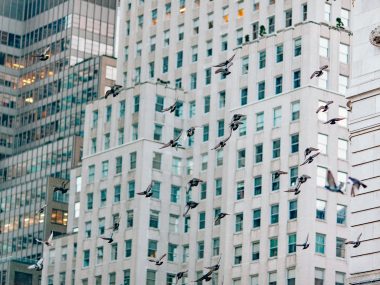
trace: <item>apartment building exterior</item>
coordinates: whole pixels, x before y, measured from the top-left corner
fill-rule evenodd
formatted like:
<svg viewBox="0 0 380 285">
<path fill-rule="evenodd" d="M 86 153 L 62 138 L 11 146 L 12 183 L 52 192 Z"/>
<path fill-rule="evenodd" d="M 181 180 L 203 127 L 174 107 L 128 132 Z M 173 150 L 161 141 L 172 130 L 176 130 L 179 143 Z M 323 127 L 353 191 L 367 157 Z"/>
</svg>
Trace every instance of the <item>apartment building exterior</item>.
<svg viewBox="0 0 380 285">
<path fill-rule="evenodd" d="M 378 156 L 379 142 L 380 106 L 378 66 L 380 49 L 375 40 L 378 35 L 378 29 L 380 22 L 376 20 L 376 16 L 380 9 L 380 3 L 368 1 L 356 1 L 355 8 L 352 13 L 352 27 L 354 35 L 352 42 L 352 69 L 350 87 L 347 98 L 353 102 L 349 123 L 349 127 L 351 139 L 352 165 L 352 176 L 359 179 L 366 184 L 367 188 L 360 188 L 351 202 L 350 220 L 351 232 L 350 239 L 355 239 L 362 232 L 362 242 L 360 246 L 350 252 L 350 284 L 380 284 L 380 258 L 378 248 L 380 235 L 379 230 L 378 212 L 380 203 L 378 182 L 379 178 Z"/>
<path fill-rule="evenodd" d="M 349 236 L 347 214 L 350 204 L 350 196 L 325 191 L 327 169 L 331 170 L 337 181 L 346 182 L 349 171 L 349 149 L 347 119 L 331 126 L 322 123 L 334 117 L 347 117 L 345 93 L 348 84 L 350 48 L 350 1 L 332 2 L 312 1 L 146 1 L 121 1 L 118 65 L 118 82 L 130 87 L 116 98 L 93 102 L 87 106 L 84 137 L 75 268 L 64 267 L 67 272 L 75 271 L 75 284 L 175 284 L 175 273 L 189 269 L 188 275 L 180 284 L 188 284 L 205 273 L 204 267 L 214 264 L 221 258 L 221 266 L 210 284 L 343 284 L 348 274 L 348 262 L 344 243 Z M 159 147 L 191 126 L 198 126 L 194 138 L 187 141 L 185 150 Z M 228 125 L 234 113 L 247 115 L 243 125 L 233 133 L 224 150 L 210 150 L 229 133 Z M 215 74 L 212 66 L 229 58 L 235 53 L 232 73 L 225 78 Z M 285 192 L 302 173 L 312 177 L 303 185 L 300 196 Z M 304 160 L 303 149 L 311 146 L 319 148 L 321 154 L 308 166 L 299 166 Z M 98 237 L 111 235 L 110 228 L 115 220 L 120 220 L 120 229 L 113 234 L 114 243 L 108 244 Z M 47 284 L 55 284 L 59 273 L 53 266 L 43 273 Z M 193 176 L 205 181 L 186 195 L 186 184 Z M 200 203 L 187 217 L 183 217 L 185 203 L 190 199 Z M 167 253 L 164 264 L 158 267 L 148 261 L 150 255 L 160 256 Z M 154 180 L 153 195 L 150 199 L 135 194 L 147 187 Z M 329 70 L 320 77 L 310 79 L 310 75 L 320 66 L 329 64 Z M 179 106 L 175 113 L 161 113 L 161 109 L 174 103 L 177 98 Z M 334 101 L 327 112 L 314 113 L 318 107 L 330 100 Z M 231 214 L 214 226 L 214 217 L 220 211 Z M 310 245 L 306 251 L 296 247 L 294 243 L 302 243 L 308 234 Z M 276 180 L 271 173 L 280 169 L 289 172 Z M 337 30 L 336 17 L 341 17 L 346 29 Z M 158 79 L 170 81 L 168 86 L 156 83 Z M 52 259 L 58 260 L 56 248 Z"/>
<path fill-rule="evenodd" d="M 35 238 L 46 239 L 52 230 L 57 236 L 66 232 L 68 194 L 52 193 L 55 186 L 70 178 L 70 169 L 80 162 L 81 156 L 84 116 L 84 107 L 87 103 L 103 95 L 105 86 L 115 81 L 114 41 L 116 1 L 94 1 L 66 0 L 54 1 L 32 0 L 12 0 L 0 2 L 1 43 L 0 48 L 0 114 L 1 118 L 0 135 L 0 244 L 0 284 L 36 284 L 40 282 L 41 274 L 25 268 L 42 256 L 42 245 L 35 242 Z M 41 53 L 48 48 L 50 59 L 40 62 L 34 55 Z M 44 204 L 48 204 L 45 213 L 35 214 Z"/>
</svg>

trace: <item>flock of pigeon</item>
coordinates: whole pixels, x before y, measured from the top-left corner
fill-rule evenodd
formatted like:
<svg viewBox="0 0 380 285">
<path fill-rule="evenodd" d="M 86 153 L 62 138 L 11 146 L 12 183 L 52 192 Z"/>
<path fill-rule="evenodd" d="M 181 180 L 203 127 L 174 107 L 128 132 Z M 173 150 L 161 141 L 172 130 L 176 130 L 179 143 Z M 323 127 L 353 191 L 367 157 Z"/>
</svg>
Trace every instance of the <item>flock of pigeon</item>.
<svg viewBox="0 0 380 285">
<path fill-rule="evenodd" d="M 167 147 L 175 148 L 175 150 L 184 149 L 185 141 L 194 135 L 198 126 L 192 126 L 186 130 L 186 132 L 181 131 L 179 135 L 161 146 L 160 149 L 169 148 Z M 233 132 L 237 130 L 243 123 L 242 119 L 246 117 L 244 114 L 234 114 L 229 124 L 230 133 L 219 142 L 212 150 L 216 150 L 224 148 L 231 137 Z M 332 173 L 329 169 L 327 172 L 327 184 L 324 188 L 329 191 L 338 193 L 345 194 L 343 190 L 344 183 L 342 182 L 337 185 Z M 216 68 L 215 74 L 221 73 L 224 76 L 231 74 L 230 68 L 233 64 L 234 55 L 225 61 L 219 64 L 214 66 Z M 307 147 L 304 152 L 305 161 L 299 165 L 302 166 L 312 163 L 316 157 L 320 154 L 319 149 L 312 147 Z M 301 193 L 301 186 L 311 177 L 305 174 L 297 178 L 295 186 L 284 192 L 291 192 L 297 195 Z M 209 270 L 201 277 L 193 282 L 210 281 L 214 272 L 218 270 L 221 258 L 220 257 L 218 263 L 210 267 L 204 267 Z M 352 183 L 351 192 L 351 196 L 355 196 L 355 192 L 361 187 L 368 187 L 362 182 L 354 177 L 349 177 L 350 181 L 346 183 Z M 185 204 L 183 216 L 187 216 L 190 210 L 196 208 L 200 203 L 190 200 Z M 153 194 L 154 181 L 152 181 L 145 190 L 136 194 L 150 198 Z M 117 96 L 124 88 L 119 85 L 115 85 L 106 93 L 105 100 L 109 95 Z M 192 178 L 187 184 L 187 193 L 193 188 L 197 186 L 204 181 L 198 178 Z M 323 72 L 328 69 L 328 65 L 324 65 L 312 73 L 310 79 L 322 76 Z M 167 254 L 166 253 L 158 258 L 154 256 L 148 260 L 158 266 L 162 265 Z M 172 113 L 178 108 L 178 98 L 173 104 L 161 110 L 161 112 L 168 112 Z M 334 101 L 329 101 L 317 109 L 316 113 L 328 111 L 329 107 Z M 227 217 L 228 213 L 221 212 L 215 217 L 214 224 L 218 224 L 222 218 Z M 337 122 L 346 119 L 341 117 L 335 117 L 323 123 L 333 125 Z M 309 241 L 309 233 L 304 243 L 295 245 L 301 248 L 306 249 L 310 246 Z M 186 275 L 188 270 L 176 273 L 176 285 L 180 279 Z M 355 249 L 360 243 L 361 233 L 355 241 L 349 241 L 344 244 L 353 244 Z M 282 175 L 287 174 L 287 172 L 280 170 L 273 172 L 274 179 L 278 178 Z M 347 111 L 352 111 L 352 103 L 348 100 L 347 105 Z M 167 85 L 171 82 L 158 79 L 158 83 Z M 112 241 L 112 234 L 110 238 L 103 238 L 111 243 Z"/>
</svg>

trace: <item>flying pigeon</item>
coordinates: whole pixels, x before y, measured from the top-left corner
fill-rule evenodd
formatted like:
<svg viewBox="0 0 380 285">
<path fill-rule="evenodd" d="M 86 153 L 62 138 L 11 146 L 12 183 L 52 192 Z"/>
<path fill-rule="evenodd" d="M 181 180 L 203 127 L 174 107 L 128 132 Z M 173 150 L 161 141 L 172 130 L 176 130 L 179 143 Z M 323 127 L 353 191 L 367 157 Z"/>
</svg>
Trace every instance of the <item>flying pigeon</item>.
<svg viewBox="0 0 380 285">
<path fill-rule="evenodd" d="M 203 281 L 203 280 L 207 282 L 211 280 L 212 279 L 211 275 L 214 274 L 212 273 L 218 270 L 220 266 L 219 264 L 221 259 L 221 257 L 220 256 L 218 263 L 214 265 L 209 267 L 206 267 L 204 268 L 209 270 L 209 271 L 197 280 L 192 282 L 198 282 Z"/>
<path fill-rule="evenodd" d="M 232 57 L 227 60 L 226 61 L 212 67 L 218 67 L 218 68 L 215 72 L 215 74 L 220 73 L 221 73 L 225 76 L 229 75 L 231 73 L 228 69 L 233 65 L 232 61 L 234 58 L 236 54 L 235 53 Z"/>
<path fill-rule="evenodd" d="M 220 220 L 228 215 L 229 215 L 229 214 L 221 212 L 222 213 L 219 213 L 215 219 L 214 224 L 215 225 L 217 225 Z"/>
<path fill-rule="evenodd" d="M 188 187 L 188 188 L 186 192 L 189 193 L 187 192 L 191 191 L 192 187 L 194 187 L 198 186 L 199 183 L 203 183 L 204 181 L 200 179 L 196 178 L 193 178 L 187 183 Z"/>
<path fill-rule="evenodd" d="M 296 244 L 296 246 L 303 247 L 302 249 L 304 249 L 304 250 L 308 248 L 310 245 L 308 242 L 309 234 L 308 234 L 305 242 L 301 244 Z"/>
<path fill-rule="evenodd" d="M 155 264 L 155 265 L 159 266 L 163 264 L 163 260 L 162 262 L 163 258 L 167 255 L 166 253 L 162 255 L 159 259 L 155 258 L 150 258 L 149 260 L 150 262 L 154 262 Z"/>
<path fill-rule="evenodd" d="M 346 119 L 344 118 L 334 118 L 332 119 L 331 119 L 324 123 L 325 124 L 332 124 L 330 125 L 336 124 L 337 121 L 340 121 Z"/>
<path fill-rule="evenodd" d="M 307 181 L 307 180 L 311 178 L 311 177 L 305 174 L 297 178 L 297 183 L 295 187 L 293 188 L 291 188 L 285 191 L 286 192 L 294 192 L 295 195 L 298 195 L 300 193 L 300 189 L 301 185 Z"/>
<path fill-rule="evenodd" d="M 111 89 L 107 90 L 106 94 L 105 95 L 105 99 L 107 99 L 110 95 L 114 95 L 112 96 L 115 97 L 120 94 L 120 92 L 124 90 L 124 88 L 120 85 L 116 85 L 116 84 L 112 86 Z"/>
<path fill-rule="evenodd" d="M 241 121 L 232 121 L 229 125 L 231 130 L 234 131 L 236 131 L 241 124 L 242 126 L 243 122 Z"/>
<path fill-rule="evenodd" d="M 45 209 L 47 208 L 47 204 L 43 205 L 35 214 L 36 215 L 44 213 Z"/>
<path fill-rule="evenodd" d="M 165 86 L 166 88 L 169 83 L 170 85 L 170 81 L 166 81 L 159 78 L 157 78 L 157 83 L 164 84 Z"/>
<path fill-rule="evenodd" d="M 231 122 L 231 123 L 235 121 L 238 121 L 243 118 L 246 117 L 245 115 L 241 114 L 234 114 L 232 119 Z"/>
<path fill-rule="evenodd" d="M 338 193 L 344 194 L 344 192 L 342 190 L 344 183 L 342 182 L 340 182 L 339 186 L 336 185 L 335 180 L 333 176 L 331 171 L 329 169 L 327 172 L 327 184 L 329 184 L 325 186 L 326 189 L 333 192 L 340 192 Z"/>
<path fill-rule="evenodd" d="M 352 101 L 350 100 L 348 100 L 346 104 L 346 109 L 348 112 L 352 112 Z"/>
<path fill-rule="evenodd" d="M 329 105 L 333 103 L 333 101 L 329 101 L 327 102 L 326 103 L 326 104 L 319 107 L 316 111 L 316 113 L 319 113 L 320 111 L 325 112 L 329 109 Z"/>
<path fill-rule="evenodd" d="M 154 184 L 154 181 L 152 181 L 148 186 L 145 191 L 141 192 L 138 192 L 135 194 L 140 195 L 146 195 L 144 196 L 148 198 L 151 197 L 153 195 L 152 188 Z"/>
<path fill-rule="evenodd" d="M 304 154 L 305 160 L 306 158 L 310 153 L 311 155 L 311 152 L 320 150 L 318 149 L 313 147 L 309 147 L 305 149 Z"/>
<path fill-rule="evenodd" d="M 56 192 L 61 192 L 63 194 L 67 193 L 69 190 L 70 189 L 66 186 L 69 184 L 69 181 L 65 181 L 59 186 L 55 186 L 53 191 Z"/>
<path fill-rule="evenodd" d="M 36 242 L 44 244 L 49 247 L 50 246 L 54 245 L 53 244 L 52 242 L 53 236 L 53 232 L 51 232 L 51 234 L 47 240 L 46 241 L 40 240 L 36 238 L 36 240 L 35 238 Z"/>
<path fill-rule="evenodd" d="M 355 248 L 359 247 L 361 243 L 360 239 L 362 235 L 362 233 L 360 233 L 359 236 L 358 236 L 356 241 L 351 241 L 345 242 L 346 246 L 348 244 L 352 244 L 353 246 L 353 248 Z"/>
<path fill-rule="evenodd" d="M 185 206 L 185 211 L 183 215 L 185 217 L 188 213 L 190 209 L 193 209 L 197 207 L 199 203 L 192 201 L 188 201 Z"/>
<path fill-rule="evenodd" d="M 320 67 L 319 70 L 314 71 L 310 78 L 311 79 L 315 77 L 313 76 L 319 77 L 324 73 L 322 72 L 328 68 L 328 65 L 324 65 Z"/>
<path fill-rule="evenodd" d="M 273 172 L 274 178 L 274 179 L 278 179 L 280 176 L 280 175 L 289 173 L 284 171 L 278 170 Z"/>
<path fill-rule="evenodd" d="M 178 100 L 176 99 L 174 103 L 168 107 L 161 110 L 161 112 L 165 112 L 170 111 L 170 113 L 174 112 L 176 109 L 177 108 L 177 104 Z"/>
<path fill-rule="evenodd" d="M 169 147 L 175 147 L 177 151 L 178 148 L 180 148 L 184 149 L 184 147 L 180 144 L 179 139 L 181 138 L 182 132 L 183 131 L 181 131 L 178 137 L 170 140 L 169 142 L 165 144 L 161 147 L 159 148 L 161 149 Z"/>
<path fill-rule="evenodd" d="M 188 270 L 184 271 L 182 271 L 177 273 L 176 276 L 176 282 L 175 284 L 177 285 L 179 280 L 181 279 L 187 274 Z"/>
<path fill-rule="evenodd" d="M 113 232 L 117 231 L 119 229 L 120 223 L 119 221 L 115 221 L 112 227 L 111 227 L 107 229 L 112 229 Z"/>
<path fill-rule="evenodd" d="M 229 140 L 232 134 L 232 130 L 231 129 L 229 136 L 223 139 L 213 148 L 210 150 L 216 150 L 220 148 L 224 148 L 222 147 L 226 146 L 227 141 Z"/>
<path fill-rule="evenodd" d="M 358 191 L 359 190 L 361 186 L 365 188 L 367 188 L 367 185 L 362 182 L 358 179 L 352 177 L 348 177 L 351 181 L 352 185 L 351 190 L 351 196 L 354 197 L 355 197 L 355 191 Z"/>
<path fill-rule="evenodd" d="M 108 241 L 109 244 L 113 242 L 113 237 L 112 239 L 113 235 L 113 231 L 110 236 L 111 237 L 102 237 L 104 236 L 98 237 L 104 240 Z"/>
<path fill-rule="evenodd" d="M 42 271 L 43 267 L 43 258 L 40 258 L 36 263 L 31 265 L 26 268 L 31 269 L 33 269 L 37 271 Z"/>
<path fill-rule="evenodd" d="M 45 61 L 49 59 L 50 57 L 49 50 L 50 52 L 50 47 L 48 47 L 40 54 L 32 55 L 32 57 L 36 57 L 37 58 L 41 61 Z"/>
<path fill-rule="evenodd" d="M 302 164 L 299 165 L 302 166 L 306 164 L 311 164 L 309 163 L 313 162 L 314 158 L 318 156 L 320 153 L 321 152 L 318 152 L 316 153 L 312 155 L 311 155 L 306 159 L 305 160 Z"/>
</svg>

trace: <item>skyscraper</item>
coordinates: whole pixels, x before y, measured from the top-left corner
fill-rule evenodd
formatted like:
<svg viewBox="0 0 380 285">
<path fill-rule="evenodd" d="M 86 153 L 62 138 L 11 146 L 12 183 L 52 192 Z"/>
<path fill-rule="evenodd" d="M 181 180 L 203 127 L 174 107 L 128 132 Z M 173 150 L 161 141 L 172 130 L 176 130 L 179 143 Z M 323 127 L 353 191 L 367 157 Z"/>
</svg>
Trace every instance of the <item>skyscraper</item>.
<svg viewBox="0 0 380 285">
<path fill-rule="evenodd" d="M 108 69 L 115 65 L 112 59 L 100 55 L 114 56 L 115 15 L 116 1 L 61 0 L 57 1 L 31 0 L 13 0 L 0 2 L 0 29 L 1 34 L 0 57 L 0 98 L 1 102 L 0 157 L 0 228 L 1 284 L 36 284 L 38 277 L 26 272 L 24 264 L 16 264 L 16 260 L 26 263 L 35 262 L 42 253 L 42 245 L 36 243 L 35 238 L 46 239 L 53 230 L 56 236 L 66 231 L 67 213 L 67 195 L 53 193 L 54 186 L 69 178 L 70 169 L 81 160 L 81 138 L 83 134 L 84 108 L 85 104 L 103 95 L 107 71 L 99 71 L 104 62 L 111 62 Z M 42 62 L 37 56 L 45 51 L 50 57 Z M 39 209 L 48 203 L 44 213 L 37 213 Z"/>
<path fill-rule="evenodd" d="M 379 69 L 380 58 L 379 31 L 380 21 L 374 20 L 380 11 L 380 2 L 356 1 L 352 16 L 353 30 L 354 35 L 352 43 L 352 69 L 349 93 L 347 94 L 347 98 L 352 101 L 352 112 L 350 116 L 349 126 L 351 139 L 352 161 L 352 176 L 362 181 L 367 187 L 356 190 L 356 196 L 352 198 L 351 207 L 350 223 L 351 229 L 350 240 L 356 240 L 361 233 L 362 244 L 357 248 L 353 248 L 350 253 L 350 284 L 380 284 L 380 254 L 378 250 L 380 234 L 378 230 L 379 226 L 378 211 L 380 203 L 378 182 L 379 182 L 378 152 L 379 148 L 380 101 L 379 90 Z"/>
<path fill-rule="evenodd" d="M 348 268 L 344 243 L 348 237 L 347 216 L 350 197 L 325 190 L 327 170 L 331 170 L 337 182 L 346 182 L 349 169 L 347 120 L 343 120 L 334 125 L 323 124 L 330 119 L 340 117 L 347 118 L 345 93 L 349 76 L 350 1 L 327 3 L 319 1 L 156 1 L 121 1 L 118 65 L 118 82 L 130 88 L 112 100 L 99 100 L 87 106 L 79 204 L 76 265 L 65 264 L 64 271 L 75 271 L 75 281 L 81 284 L 175 284 L 175 273 L 189 269 L 188 276 L 178 284 L 188 284 L 206 272 L 204 268 L 221 261 L 220 269 L 213 276 L 212 284 L 324 284 L 344 284 Z M 191 126 L 197 126 L 194 137 L 186 141 L 186 150 L 159 147 Z M 231 118 L 236 112 L 246 116 L 222 150 L 210 150 L 221 140 L 229 135 Z M 229 58 L 236 53 L 229 76 L 215 75 L 213 66 Z M 308 147 L 317 147 L 320 153 L 311 164 L 300 166 L 305 158 L 303 152 Z M 285 192 L 304 174 L 312 177 L 303 184 L 299 195 Z M 52 267 L 45 271 L 47 283 L 58 280 L 59 271 Z M 111 235 L 114 220 L 120 220 L 120 228 L 112 234 L 113 243 L 109 244 L 98 237 Z M 186 194 L 187 182 L 194 177 L 202 179 L 202 183 Z M 153 180 L 153 195 L 148 199 L 135 193 L 144 190 Z M 164 264 L 159 267 L 148 261 L 149 257 L 165 254 Z M 185 203 L 190 200 L 200 204 L 183 218 Z M 61 247 L 45 251 L 45 255 L 58 263 L 57 251 L 62 252 Z M 309 78 L 322 65 L 330 66 L 320 77 Z M 177 100 L 178 107 L 174 113 L 160 112 Z M 219 211 L 230 214 L 215 225 L 214 220 Z M 305 241 L 309 235 L 310 248 L 303 250 L 295 245 Z M 332 100 L 328 111 L 316 113 L 316 109 Z M 62 238 L 59 244 L 71 245 L 73 236 Z M 289 173 L 276 178 L 273 174 L 278 169 Z M 338 16 L 346 28 L 335 28 Z M 169 85 L 156 83 L 169 80 Z M 119 110 L 125 110 L 121 118 Z"/>
</svg>

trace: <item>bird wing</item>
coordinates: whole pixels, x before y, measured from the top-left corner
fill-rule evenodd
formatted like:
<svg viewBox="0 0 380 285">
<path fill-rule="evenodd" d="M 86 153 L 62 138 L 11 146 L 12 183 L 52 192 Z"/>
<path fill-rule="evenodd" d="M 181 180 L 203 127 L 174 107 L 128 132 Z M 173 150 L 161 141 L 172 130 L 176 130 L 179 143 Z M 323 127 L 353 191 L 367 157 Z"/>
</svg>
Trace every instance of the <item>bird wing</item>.
<svg viewBox="0 0 380 285">
<path fill-rule="evenodd" d="M 156 260 L 157 259 L 148 259 L 149 262 L 154 262 L 155 264 Z"/>
<path fill-rule="evenodd" d="M 49 46 L 43 51 L 43 55 L 45 55 L 49 52 L 50 48 L 50 46 Z"/>
<path fill-rule="evenodd" d="M 233 62 L 229 62 L 226 66 L 226 69 L 230 68 L 233 64 Z"/>
<path fill-rule="evenodd" d="M 174 142 L 176 142 L 181 138 L 183 131 L 182 129 L 180 133 L 175 139 L 174 137 Z"/>
<path fill-rule="evenodd" d="M 328 67 L 328 65 L 324 65 L 320 67 L 321 72 L 322 71 L 327 69 Z"/>
<path fill-rule="evenodd" d="M 53 232 L 51 232 L 51 234 L 48 239 L 47 242 L 51 243 L 53 238 Z"/>
<path fill-rule="evenodd" d="M 36 264 L 39 266 L 41 266 L 43 262 L 43 258 L 40 258 L 37 262 Z"/>
<path fill-rule="evenodd" d="M 221 62 L 223 63 L 220 63 L 216 65 L 212 66 L 215 67 L 222 67 L 226 66 L 226 62 Z"/>
<path fill-rule="evenodd" d="M 135 194 L 140 195 L 146 195 L 146 191 L 142 191 L 144 192 L 138 192 Z"/>
<path fill-rule="evenodd" d="M 234 56 L 230 56 L 232 57 L 228 59 L 227 62 L 230 63 L 231 63 L 234 58 L 236 54 L 232 55 Z"/>
<path fill-rule="evenodd" d="M 231 138 L 232 134 L 232 129 L 230 129 L 230 135 L 229 133 L 228 137 L 225 138 L 221 141 L 226 142 Z"/>
<path fill-rule="evenodd" d="M 34 269 L 35 268 L 35 264 L 29 266 L 26 268 L 30 269 Z"/>
<path fill-rule="evenodd" d="M 208 272 L 200 278 L 197 280 L 193 282 L 197 282 L 202 281 L 206 279 L 211 275 L 212 275 L 213 271 L 210 271 Z"/>
<path fill-rule="evenodd" d="M 357 238 L 357 241 L 359 241 L 362 235 L 362 234 L 361 232 Z"/>
<path fill-rule="evenodd" d="M 36 240 L 35 238 L 36 242 L 41 243 L 45 243 L 43 241 L 36 238 Z"/>
<path fill-rule="evenodd" d="M 160 113 L 161 112 L 165 112 L 170 110 L 171 108 L 171 106 L 169 106 L 169 107 L 161 109 Z"/>
<path fill-rule="evenodd" d="M 316 113 L 318 113 L 323 109 L 326 107 L 324 106 L 320 106 L 316 111 Z"/>
<path fill-rule="evenodd" d="M 161 261 L 167 254 L 166 253 L 162 255 L 158 261 Z"/>
<path fill-rule="evenodd" d="M 346 105 L 348 109 L 348 111 L 350 111 L 351 113 L 352 109 L 352 101 L 348 100 L 346 104 Z"/>
<path fill-rule="evenodd" d="M 110 239 L 111 241 L 111 238 L 105 237 L 100 237 L 101 239 L 109 241 Z"/>
<path fill-rule="evenodd" d="M 336 188 L 336 185 L 335 180 L 331 171 L 329 169 L 327 172 L 327 181 L 329 186 L 332 187 Z"/>
<path fill-rule="evenodd" d="M 290 189 L 283 191 L 286 192 L 296 192 L 296 190 L 297 188 L 292 189 L 294 188 L 290 188 Z"/>
<path fill-rule="evenodd" d="M 309 236 L 309 235 L 308 233 L 306 239 L 305 244 L 307 244 Z"/>
<path fill-rule="evenodd" d="M 310 79 L 313 79 L 319 72 L 318 71 L 314 71 L 310 77 Z"/>
<path fill-rule="evenodd" d="M 217 74 L 224 71 L 226 69 L 224 68 L 220 68 L 216 70 L 215 73 L 216 74 Z"/>
<path fill-rule="evenodd" d="M 299 165 L 302 166 L 308 163 L 309 159 L 308 157 L 302 164 Z"/>
<path fill-rule="evenodd" d="M 307 148 L 311 151 L 318 151 L 319 149 L 312 147 Z"/>
<path fill-rule="evenodd" d="M 171 144 L 173 143 L 169 142 L 160 147 L 160 149 L 161 149 L 171 146 Z"/>
<path fill-rule="evenodd" d="M 280 170 L 276 171 L 280 174 L 288 174 L 288 172 L 282 171 Z"/>
<path fill-rule="evenodd" d="M 327 106 L 333 103 L 333 101 L 327 101 L 326 104 Z"/>
<path fill-rule="evenodd" d="M 329 124 L 334 120 L 332 119 L 329 120 L 323 123 L 324 124 Z"/>
</svg>

